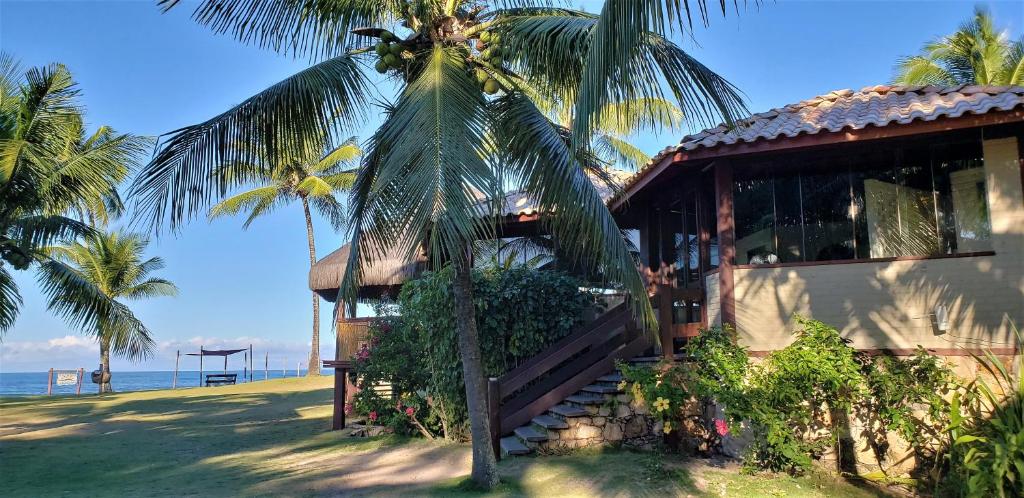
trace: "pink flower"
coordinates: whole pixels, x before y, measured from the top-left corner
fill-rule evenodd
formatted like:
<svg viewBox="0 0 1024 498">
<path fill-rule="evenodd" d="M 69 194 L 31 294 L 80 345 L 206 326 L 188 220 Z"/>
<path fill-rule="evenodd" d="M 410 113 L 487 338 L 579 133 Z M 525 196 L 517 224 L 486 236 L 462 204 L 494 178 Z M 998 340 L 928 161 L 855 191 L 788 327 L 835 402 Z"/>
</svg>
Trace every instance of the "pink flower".
<svg viewBox="0 0 1024 498">
<path fill-rule="evenodd" d="M 716 430 L 719 436 L 724 436 L 728 434 L 729 430 L 727 423 L 724 419 L 716 419 L 714 422 Z"/>
<path fill-rule="evenodd" d="M 405 411 L 405 412 L 407 416 L 412 417 L 414 414 L 414 409 L 411 407 L 407 407 Z"/>
<path fill-rule="evenodd" d="M 360 360 L 365 360 L 369 358 L 370 354 L 369 349 L 364 345 L 357 353 L 357 359 Z"/>
<path fill-rule="evenodd" d="M 347 402 L 344 406 L 344 410 L 345 414 L 350 415 L 353 413 L 354 408 L 352 404 Z"/>
<path fill-rule="evenodd" d="M 378 415 L 376 411 L 371 411 L 368 416 L 370 420 L 370 421 L 374 422 L 378 419 Z"/>
</svg>

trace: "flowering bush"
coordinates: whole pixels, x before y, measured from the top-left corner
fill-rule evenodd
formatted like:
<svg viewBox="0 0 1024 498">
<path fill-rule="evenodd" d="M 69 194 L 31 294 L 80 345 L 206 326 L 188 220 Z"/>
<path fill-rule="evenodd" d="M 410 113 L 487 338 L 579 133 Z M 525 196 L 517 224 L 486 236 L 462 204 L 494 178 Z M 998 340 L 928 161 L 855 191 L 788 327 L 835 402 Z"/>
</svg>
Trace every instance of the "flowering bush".
<svg viewBox="0 0 1024 498">
<path fill-rule="evenodd" d="M 362 385 L 389 383 L 406 407 L 414 399 L 417 404 L 412 416 L 401 412 L 403 421 L 408 422 L 414 416 L 430 432 L 443 434 L 447 439 L 460 440 L 468 438 L 468 424 L 461 362 L 458 350 L 450 267 L 405 283 L 394 310 L 382 306 L 378 314 L 394 313 L 402 316 L 384 316 L 371 323 L 367 348 L 356 353 L 355 372 Z M 477 270 L 473 271 L 474 293 L 483 365 L 487 376 L 500 376 L 580 326 L 585 308 L 593 304 L 593 295 L 580 290 L 581 282 L 563 273 L 516 268 Z M 358 413 L 367 414 L 369 409 L 377 409 L 383 420 L 386 412 L 379 407 L 390 405 L 390 411 L 395 411 L 395 402 L 371 399 L 380 396 L 365 388 L 358 396 L 364 400 L 355 407 Z M 412 424 L 405 430 L 423 433 Z"/>
</svg>

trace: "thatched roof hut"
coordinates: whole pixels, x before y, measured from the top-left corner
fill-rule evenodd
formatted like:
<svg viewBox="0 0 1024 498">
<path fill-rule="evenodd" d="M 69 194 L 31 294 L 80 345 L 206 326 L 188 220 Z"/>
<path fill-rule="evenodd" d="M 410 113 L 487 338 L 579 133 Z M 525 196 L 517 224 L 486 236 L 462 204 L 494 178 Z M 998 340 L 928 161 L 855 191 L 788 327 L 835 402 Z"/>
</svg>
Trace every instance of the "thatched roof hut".
<svg viewBox="0 0 1024 498">
<path fill-rule="evenodd" d="M 426 258 L 422 253 L 411 259 L 405 258 L 403 254 L 392 251 L 364 269 L 360 288 L 359 297 L 368 299 L 377 298 L 386 295 L 397 296 L 397 292 L 403 283 L 417 276 L 425 267 Z M 309 273 L 309 288 L 328 301 L 333 302 L 337 299 L 339 287 L 346 273 L 350 250 L 350 244 L 346 244 L 315 263 Z"/>
</svg>

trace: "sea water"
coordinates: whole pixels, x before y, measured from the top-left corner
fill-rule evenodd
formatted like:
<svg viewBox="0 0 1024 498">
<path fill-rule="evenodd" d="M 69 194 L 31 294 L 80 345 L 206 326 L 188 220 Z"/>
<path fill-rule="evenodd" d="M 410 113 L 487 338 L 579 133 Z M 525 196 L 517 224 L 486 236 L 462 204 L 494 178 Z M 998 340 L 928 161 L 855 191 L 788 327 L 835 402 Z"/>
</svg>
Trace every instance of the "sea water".
<svg viewBox="0 0 1024 498">
<path fill-rule="evenodd" d="M 111 383 L 115 392 L 167 389 L 172 387 L 174 371 L 112 371 Z M 24 372 L 0 373 L 0 397 L 43 395 L 47 393 L 48 372 Z M 296 377 L 296 370 L 283 371 L 278 369 L 269 371 L 257 370 L 252 373 L 252 379 L 257 382 L 267 379 L 275 379 L 285 377 Z M 182 388 L 200 386 L 200 371 L 178 371 L 177 387 Z M 76 385 L 56 385 L 56 373 L 55 371 L 52 389 L 53 395 L 75 395 Z M 91 383 L 90 370 L 85 370 L 81 390 L 83 394 L 92 394 L 98 392 L 98 385 Z M 243 382 L 243 372 L 239 370 L 228 370 L 228 373 L 237 373 L 239 383 Z M 221 374 L 224 370 L 206 370 L 204 374 Z M 332 374 L 334 370 L 323 370 L 324 375 Z M 299 375 L 305 375 L 307 370 L 300 370 Z"/>
</svg>

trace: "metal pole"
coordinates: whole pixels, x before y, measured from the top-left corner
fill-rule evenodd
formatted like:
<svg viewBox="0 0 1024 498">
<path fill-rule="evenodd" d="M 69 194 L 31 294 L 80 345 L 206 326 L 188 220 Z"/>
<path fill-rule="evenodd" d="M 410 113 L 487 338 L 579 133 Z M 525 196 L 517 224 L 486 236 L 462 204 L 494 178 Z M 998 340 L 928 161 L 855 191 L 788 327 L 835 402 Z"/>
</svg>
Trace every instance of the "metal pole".
<svg viewBox="0 0 1024 498">
<path fill-rule="evenodd" d="M 50 368 L 48 373 L 48 377 L 47 394 L 48 396 L 52 394 L 53 371 L 53 368 Z"/>
<path fill-rule="evenodd" d="M 249 347 L 249 382 L 253 382 L 253 367 L 254 363 L 253 352 L 252 344 L 250 344 Z"/>
<path fill-rule="evenodd" d="M 203 346 L 201 346 L 200 351 L 200 361 L 199 382 L 199 386 L 202 387 L 203 383 L 203 361 L 204 357 L 203 352 L 204 351 Z"/>
<path fill-rule="evenodd" d="M 265 353 L 265 380 L 269 380 L 269 352 Z"/>
<path fill-rule="evenodd" d="M 243 377 L 242 382 L 246 382 L 248 379 L 248 368 L 249 364 L 248 357 L 248 351 L 243 352 Z"/>
<path fill-rule="evenodd" d="M 224 358 L 224 366 L 223 373 L 226 374 L 228 359 L 228 355 L 225 355 Z"/>
<path fill-rule="evenodd" d="M 175 389 L 178 375 L 180 358 L 180 350 L 176 350 L 176 360 L 174 373 L 172 383 L 172 389 Z"/>
</svg>

